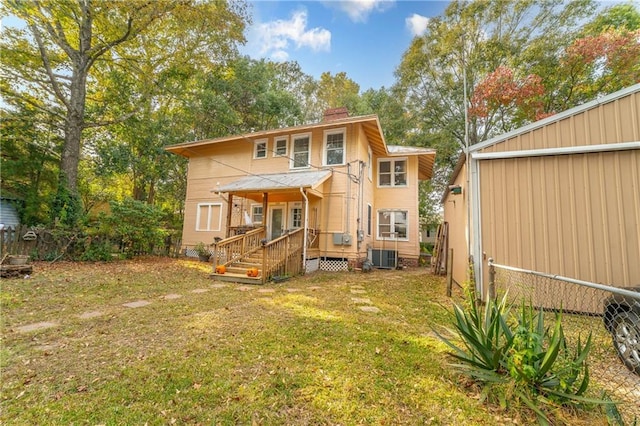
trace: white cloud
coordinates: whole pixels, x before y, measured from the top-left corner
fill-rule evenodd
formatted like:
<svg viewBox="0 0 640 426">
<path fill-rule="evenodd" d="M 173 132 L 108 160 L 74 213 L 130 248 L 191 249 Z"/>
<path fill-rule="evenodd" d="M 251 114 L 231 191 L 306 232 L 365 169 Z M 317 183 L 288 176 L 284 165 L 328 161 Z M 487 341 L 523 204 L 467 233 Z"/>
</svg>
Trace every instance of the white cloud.
<svg viewBox="0 0 640 426">
<path fill-rule="evenodd" d="M 291 19 L 287 20 L 279 20 L 258 24 L 255 28 L 255 40 L 260 45 L 259 49 L 261 54 L 270 56 L 275 60 L 286 60 L 289 56 L 287 50 L 294 46 L 298 49 L 307 47 L 315 51 L 329 51 L 331 43 L 331 32 L 323 28 L 317 28 L 307 29 L 307 11 L 298 11 L 293 13 Z"/>
<path fill-rule="evenodd" d="M 406 26 L 411 32 L 412 36 L 418 36 L 424 34 L 428 24 L 429 18 L 414 13 L 409 17 L 405 19 Z"/>
<path fill-rule="evenodd" d="M 395 1 L 383 0 L 348 0 L 344 1 L 335 2 L 336 7 L 346 13 L 353 22 L 365 22 L 370 14 L 374 11 L 382 11 L 386 10 L 394 5 Z"/>
</svg>

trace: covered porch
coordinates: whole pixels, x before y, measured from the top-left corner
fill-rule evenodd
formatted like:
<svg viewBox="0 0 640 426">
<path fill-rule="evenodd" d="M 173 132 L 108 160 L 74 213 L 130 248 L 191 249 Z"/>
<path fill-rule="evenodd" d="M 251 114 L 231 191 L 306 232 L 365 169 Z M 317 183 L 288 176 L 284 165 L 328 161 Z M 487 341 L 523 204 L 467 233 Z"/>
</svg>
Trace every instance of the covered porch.
<svg viewBox="0 0 640 426">
<path fill-rule="evenodd" d="M 256 283 L 260 284 L 283 275 L 291 276 L 303 272 L 308 257 L 319 257 L 318 205 L 324 196 L 319 187 L 333 175 L 331 170 L 310 171 L 246 176 L 230 183 L 220 186 L 217 191 L 228 204 L 224 239 L 216 241 L 213 245 L 213 278 L 229 281 Z M 246 208 L 240 208 L 241 212 L 237 212 L 239 203 L 243 204 L 248 200 L 253 203 L 250 213 Z M 240 220 L 233 221 L 234 212 L 240 215 Z"/>
</svg>

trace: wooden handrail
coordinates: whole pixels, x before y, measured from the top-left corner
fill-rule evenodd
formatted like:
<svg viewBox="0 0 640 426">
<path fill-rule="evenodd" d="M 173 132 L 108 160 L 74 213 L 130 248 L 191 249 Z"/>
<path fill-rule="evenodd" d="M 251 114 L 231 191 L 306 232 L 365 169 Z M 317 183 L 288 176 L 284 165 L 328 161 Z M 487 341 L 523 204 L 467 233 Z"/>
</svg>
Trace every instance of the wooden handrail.
<svg viewBox="0 0 640 426">
<path fill-rule="evenodd" d="M 213 268 L 220 265 L 227 266 L 260 249 L 262 242 L 266 236 L 266 229 L 262 227 L 250 231 L 244 234 L 233 236 L 213 244 Z M 224 255 L 224 261 L 220 258 Z"/>
<path fill-rule="evenodd" d="M 259 228 L 242 235 L 234 236 L 213 244 L 214 249 L 213 258 L 213 266 L 227 266 L 235 262 L 241 261 L 250 255 L 262 249 L 262 272 L 261 276 L 263 284 L 276 275 L 298 275 L 302 269 L 302 259 L 304 239 L 304 229 L 300 228 L 287 233 L 271 241 L 266 241 L 266 228 Z"/>
<path fill-rule="evenodd" d="M 300 228 L 286 234 L 263 245 L 262 276 L 262 283 L 265 283 L 277 274 L 282 275 L 297 275 L 302 270 L 302 252 L 304 229 Z"/>
</svg>

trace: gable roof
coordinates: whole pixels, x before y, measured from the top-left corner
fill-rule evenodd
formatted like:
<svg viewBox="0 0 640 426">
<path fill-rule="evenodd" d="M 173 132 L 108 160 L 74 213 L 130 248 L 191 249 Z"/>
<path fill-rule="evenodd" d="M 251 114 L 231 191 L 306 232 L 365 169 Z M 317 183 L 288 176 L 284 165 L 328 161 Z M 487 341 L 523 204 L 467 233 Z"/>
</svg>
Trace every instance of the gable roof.
<svg viewBox="0 0 640 426">
<path fill-rule="evenodd" d="M 612 102 L 640 91 L 640 83 L 639 83 L 602 97 L 583 104 L 513 130 L 509 132 L 499 135 L 469 147 L 469 153 L 476 152 L 529 132 L 560 121 L 604 104 Z M 450 185 L 454 183 L 463 166 L 466 162 L 466 155 L 464 151 L 462 151 L 448 183 Z M 449 191 L 445 190 L 442 199 L 443 203 Z"/>
<path fill-rule="evenodd" d="M 383 132 L 377 115 L 365 115 L 359 116 L 335 119 L 312 124 L 301 125 L 222 137 L 181 143 L 165 147 L 165 150 L 188 158 L 201 155 L 196 148 L 208 146 L 220 143 L 244 140 L 253 141 L 264 138 L 289 133 L 293 133 L 333 127 L 346 124 L 360 124 L 369 142 L 372 152 L 378 156 L 418 156 L 419 166 L 419 179 L 431 179 L 435 157 L 435 150 L 415 147 L 401 147 L 387 146 Z"/>
<path fill-rule="evenodd" d="M 494 137 L 485 141 L 476 144 L 469 147 L 469 152 L 475 152 L 520 135 L 548 125 L 552 123 L 560 121 L 569 117 L 599 106 L 603 104 L 609 103 L 629 95 L 640 91 L 640 83 L 634 85 L 602 97 L 553 115 L 541 120 L 537 121 L 503 134 Z"/>
</svg>

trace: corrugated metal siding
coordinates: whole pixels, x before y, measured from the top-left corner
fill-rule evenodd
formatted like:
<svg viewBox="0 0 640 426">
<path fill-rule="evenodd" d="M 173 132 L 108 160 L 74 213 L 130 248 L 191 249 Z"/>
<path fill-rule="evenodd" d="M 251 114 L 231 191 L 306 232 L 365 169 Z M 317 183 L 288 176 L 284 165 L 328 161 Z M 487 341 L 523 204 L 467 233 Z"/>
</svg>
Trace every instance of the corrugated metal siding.
<svg viewBox="0 0 640 426">
<path fill-rule="evenodd" d="M 460 185 L 463 189 L 462 194 L 453 194 L 449 192 L 446 197 L 444 203 L 444 221 L 448 223 L 448 244 L 447 249 L 451 248 L 454 250 L 452 275 L 454 280 L 461 285 L 469 279 L 468 247 L 466 231 L 467 223 L 467 201 L 469 193 L 467 189 L 466 178 L 466 163 L 460 171 L 453 184 Z"/>
<path fill-rule="evenodd" d="M 558 121 L 531 130 L 485 148 L 481 152 L 498 152 L 591 145 L 607 144 L 636 141 L 640 140 L 640 92 L 636 92 L 629 95 L 581 112 Z"/>
<path fill-rule="evenodd" d="M 5 228 L 11 227 L 15 229 L 20 223 L 19 217 L 16 208 L 9 200 L 3 199 L 0 202 L 0 224 L 3 224 Z"/>
<path fill-rule="evenodd" d="M 640 166 L 640 150 L 480 161 L 483 252 L 498 263 L 595 282 L 620 286 L 640 284 Z"/>
</svg>

